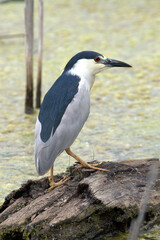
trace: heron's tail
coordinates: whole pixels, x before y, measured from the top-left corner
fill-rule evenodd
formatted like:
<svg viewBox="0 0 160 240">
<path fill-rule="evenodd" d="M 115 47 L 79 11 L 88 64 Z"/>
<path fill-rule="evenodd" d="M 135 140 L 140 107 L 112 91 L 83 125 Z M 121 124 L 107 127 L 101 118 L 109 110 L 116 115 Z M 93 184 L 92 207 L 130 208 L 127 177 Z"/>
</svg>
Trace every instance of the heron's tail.
<svg viewBox="0 0 160 240">
<path fill-rule="evenodd" d="M 42 148 L 39 152 L 35 145 L 35 164 L 37 172 L 39 175 L 43 175 L 47 172 L 48 172 L 51 167 L 52 167 L 56 157 L 53 153 L 51 154 L 48 147 L 46 147 Z"/>
</svg>

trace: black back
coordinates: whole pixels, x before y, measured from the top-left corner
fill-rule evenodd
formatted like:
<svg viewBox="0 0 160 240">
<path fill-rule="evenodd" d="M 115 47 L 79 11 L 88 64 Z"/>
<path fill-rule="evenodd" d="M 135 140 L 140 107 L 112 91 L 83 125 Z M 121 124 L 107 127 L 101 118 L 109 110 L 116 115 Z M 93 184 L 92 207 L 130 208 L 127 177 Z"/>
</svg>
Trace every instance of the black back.
<svg viewBox="0 0 160 240">
<path fill-rule="evenodd" d="M 43 142 L 46 142 L 50 137 L 52 132 L 52 136 L 54 134 L 60 122 L 67 107 L 74 97 L 78 91 L 78 88 L 80 79 L 78 76 L 74 76 L 69 74 L 63 73 L 57 80 L 50 89 L 45 96 L 41 106 L 38 118 L 40 122 L 42 127 L 40 135 Z"/>
</svg>

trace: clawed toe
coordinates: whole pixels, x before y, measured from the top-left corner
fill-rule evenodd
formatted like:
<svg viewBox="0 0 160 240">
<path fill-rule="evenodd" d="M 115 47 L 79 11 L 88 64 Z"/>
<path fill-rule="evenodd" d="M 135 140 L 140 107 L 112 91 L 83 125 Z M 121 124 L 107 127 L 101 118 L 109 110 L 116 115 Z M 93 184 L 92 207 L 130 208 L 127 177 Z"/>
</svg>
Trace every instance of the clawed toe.
<svg viewBox="0 0 160 240">
<path fill-rule="evenodd" d="M 50 182 L 50 188 L 49 188 L 44 192 L 48 193 L 49 192 L 56 187 L 63 185 L 66 181 L 67 181 L 72 177 L 68 177 L 66 178 L 65 178 L 56 183 L 53 181 Z"/>
</svg>

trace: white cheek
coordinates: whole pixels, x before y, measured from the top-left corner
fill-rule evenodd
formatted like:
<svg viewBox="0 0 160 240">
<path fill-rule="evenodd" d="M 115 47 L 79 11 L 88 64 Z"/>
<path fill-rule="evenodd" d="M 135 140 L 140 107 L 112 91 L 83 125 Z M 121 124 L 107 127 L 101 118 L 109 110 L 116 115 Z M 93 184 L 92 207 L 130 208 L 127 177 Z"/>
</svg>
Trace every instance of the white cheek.
<svg viewBox="0 0 160 240">
<path fill-rule="evenodd" d="M 93 75 L 94 73 L 95 65 L 92 59 L 83 59 L 79 60 L 69 72 L 70 74 L 77 75 L 81 77 L 85 77 L 87 75 Z"/>
<path fill-rule="evenodd" d="M 91 61 L 93 62 L 89 62 L 88 65 L 88 72 L 93 75 L 94 75 L 100 72 L 100 70 L 101 72 L 104 67 L 105 69 L 105 66 L 96 62 L 93 60 Z"/>
<path fill-rule="evenodd" d="M 93 77 L 98 73 L 106 69 L 107 67 L 100 63 L 95 62 L 93 59 L 80 59 L 69 72 L 71 74 L 80 76 L 80 78 L 85 77 L 83 78 L 88 78 Z"/>
<path fill-rule="evenodd" d="M 94 68 L 94 70 L 95 74 L 96 74 L 106 69 L 106 66 L 102 64 L 98 63 L 95 63 Z"/>
</svg>

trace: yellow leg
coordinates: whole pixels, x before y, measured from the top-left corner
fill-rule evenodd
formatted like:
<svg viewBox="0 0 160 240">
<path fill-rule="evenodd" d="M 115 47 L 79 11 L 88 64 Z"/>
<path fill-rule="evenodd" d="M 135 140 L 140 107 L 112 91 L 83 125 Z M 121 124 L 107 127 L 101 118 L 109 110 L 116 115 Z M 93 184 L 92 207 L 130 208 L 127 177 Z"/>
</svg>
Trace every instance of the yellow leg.
<svg viewBox="0 0 160 240">
<path fill-rule="evenodd" d="M 70 149 L 71 148 L 68 148 L 65 150 L 67 154 L 71 156 L 78 161 L 81 165 L 82 166 L 78 166 L 75 170 L 77 170 L 79 168 L 84 168 L 82 167 L 86 168 L 90 168 L 96 170 L 102 171 L 109 172 L 109 170 L 105 169 L 98 168 L 97 166 L 98 166 L 104 162 L 96 164 L 92 164 L 94 165 L 89 164 L 84 161 L 79 157 L 73 153 Z"/>
<path fill-rule="evenodd" d="M 63 179 L 56 183 L 54 181 L 53 175 L 53 171 L 54 165 L 53 165 L 50 170 L 50 175 L 49 180 L 50 188 L 45 191 L 45 192 L 49 192 L 54 188 L 58 186 L 60 186 L 70 179 L 70 177 L 66 178 Z"/>
<path fill-rule="evenodd" d="M 50 169 L 50 172 L 49 183 L 51 186 L 52 182 L 54 182 L 53 177 L 53 172 L 54 164 Z"/>
</svg>

